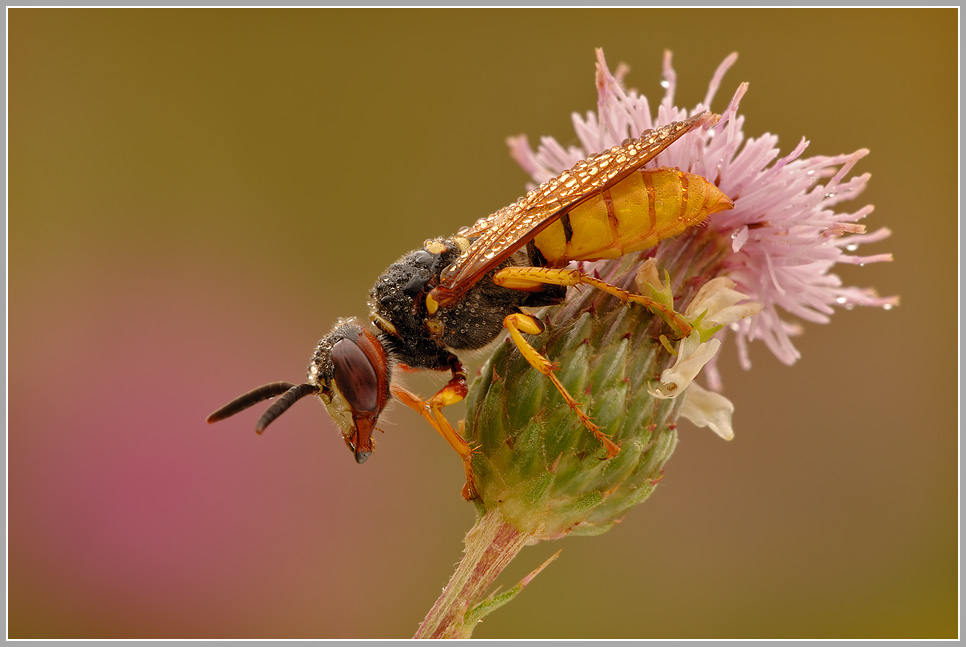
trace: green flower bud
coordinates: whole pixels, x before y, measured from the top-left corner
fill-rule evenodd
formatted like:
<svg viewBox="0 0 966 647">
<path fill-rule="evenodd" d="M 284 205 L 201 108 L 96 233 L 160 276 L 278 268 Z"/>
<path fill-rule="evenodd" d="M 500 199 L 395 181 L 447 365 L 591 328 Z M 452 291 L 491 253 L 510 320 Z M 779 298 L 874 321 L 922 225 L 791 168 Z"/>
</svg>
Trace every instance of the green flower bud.
<svg viewBox="0 0 966 647">
<path fill-rule="evenodd" d="M 508 523 L 536 540 L 553 539 L 569 533 L 598 534 L 607 530 L 652 492 L 678 440 L 674 425 L 680 405 L 679 399 L 660 399 L 650 394 L 663 370 L 675 361 L 658 339 L 664 323 L 639 304 L 629 306 L 600 290 L 586 289 L 543 314 L 546 331 L 528 339 L 534 347 L 557 365 L 556 376 L 599 428 L 620 446 L 620 453 L 608 460 L 602 443 L 584 426 L 549 380 L 530 366 L 510 340 L 502 344 L 491 357 L 470 390 L 464 435 L 476 450 L 471 460 L 480 504 L 487 512 L 498 508 Z M 639 257 L 603 265 L 611 271 L 606 281 L 631 290 Z"/>
</svg>

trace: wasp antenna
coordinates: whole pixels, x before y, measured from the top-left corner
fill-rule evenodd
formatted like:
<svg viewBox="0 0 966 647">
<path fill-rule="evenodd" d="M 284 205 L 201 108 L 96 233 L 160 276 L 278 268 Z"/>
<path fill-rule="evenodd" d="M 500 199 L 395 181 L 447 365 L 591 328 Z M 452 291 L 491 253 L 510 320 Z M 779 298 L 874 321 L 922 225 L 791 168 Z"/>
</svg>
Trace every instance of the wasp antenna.
<svg viewBox="0 0 966 647">
<path fill-rule="evenodd" d="M 284 393 L 296 385 L 287 382 L 279 381 L 262 386 L 255 389 L 236 398 L 207 417 L 207 423 L 211 423 L 222 420 L 250 407 L 262 401 Z"/>
<path fill-rule="evenodd" d="M 290 388 L 266 410 L 259 420 L 255 429 L 257 433 L 261 434 L 267 426 L 288 409 L 293 404 L 298 400 L 317 391 L 318 387 L 312 384 L 305 383 L 300 385 L 290 385 Z"/>
</svg>

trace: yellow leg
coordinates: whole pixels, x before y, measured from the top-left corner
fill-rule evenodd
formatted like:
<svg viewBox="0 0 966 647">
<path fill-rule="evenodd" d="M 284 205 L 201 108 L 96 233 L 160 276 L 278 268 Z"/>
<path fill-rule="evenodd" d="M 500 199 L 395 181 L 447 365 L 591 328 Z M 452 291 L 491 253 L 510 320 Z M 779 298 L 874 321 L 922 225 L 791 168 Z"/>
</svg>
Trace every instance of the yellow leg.
<svg viewBox="0 0 966 647">
<path fill-rule="evenodd" d="M 545 357 L 530 345 L 523 337 L 521 333 L 536 334 L 543 330 L 542 324 L 532 316 L 521 313 L 517 313 L 506 316 L 503 323 L 508 330 L 512 339 L 524 358 L 538 371 L 549 378 L 560 393 L 565 401 L 576 414 L 581 421 L 590 431 L 606 448 L 608 458 L 615 457 L 621 448 L 609 439 L 591 420 L 581 408 L 579 403 L 569 394 L 563 385 L 553 374 L 556 367 Z"/>
<path fill-rule="evenodd" d="M 463 382 L 462 395 L 459 388 L 451 388 L 456 375 L 453 380 L 442 389 L 430 401 L 425 401 L 409 391 L 397 386 L 391 386 L 393 396 L 400 402 L 419 413 L 447 442 L 458 454 L 462 460 L 466 477 L 466 482 L 462 491 L 462 496 L 468 500 L 477 499 L 471 464 L 473 449 L 466 441 L 452 426 L 441 412 L 442 407 L 462 400 L 465 395 L 465 378 Z"/>
<path fill-rule="evenodd" d="M 494 274 L 494 280 L 497 284 L 507 288 L 525 290 L 544 284 L 563 285 L 569 287 L 585 284 L 604 291 L 619 298 L 626 303 L 639 303 L 659 316 L 672 327 L 680 338 L 687 337 L 693 328 L 684 318 L 673 309 L 646 296 L 632 293 L 585 274 L 581 271 L 573 268 L 557 269 L 538 267 L 507 267 Z"/>
</svg>

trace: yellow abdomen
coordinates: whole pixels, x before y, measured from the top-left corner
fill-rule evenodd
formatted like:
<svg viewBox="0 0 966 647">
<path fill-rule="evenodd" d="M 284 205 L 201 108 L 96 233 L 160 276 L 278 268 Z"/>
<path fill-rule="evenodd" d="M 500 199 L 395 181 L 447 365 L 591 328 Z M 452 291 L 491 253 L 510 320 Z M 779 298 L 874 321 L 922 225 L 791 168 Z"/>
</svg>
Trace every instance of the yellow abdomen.
<svg viewBox="0 0 966 647">
<path fill-rule="evenodd" d="M 617 258 L 625 254 L 648 249 L 662 240 L 676 235 L 701 222 L 711 214 L 733 208 L 733 202 L 713 184 L 703 177 L 673 169 L 661 168 L 653 170 L 639 170 L 569 210 L 534 238 L 533 242 L 550 266 L 561 266 L 570 261 L 586 261 Z"/>
</svg>

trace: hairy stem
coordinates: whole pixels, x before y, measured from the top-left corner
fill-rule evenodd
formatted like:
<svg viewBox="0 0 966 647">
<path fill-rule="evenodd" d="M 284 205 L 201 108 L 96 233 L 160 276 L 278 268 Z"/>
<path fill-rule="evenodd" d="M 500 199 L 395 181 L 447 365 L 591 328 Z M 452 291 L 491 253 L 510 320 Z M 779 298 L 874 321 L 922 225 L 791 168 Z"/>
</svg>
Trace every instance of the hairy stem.
<svg viewBox="0 0 966 647">
<path fill-rule="evenodd" d="M 467 613 L 483 601 L 488 591 L 497 577 L 530 539 L 529 535 L 518 530 L 506 522 L 498 509 L 492 509 L 481 516 L 465 538 L 465 554 L 444 590 L 422 623 L 414 638 L 469 638 L 478 621 L 479 615 L 475 614 L 468 620 Z"/>
</svg>

